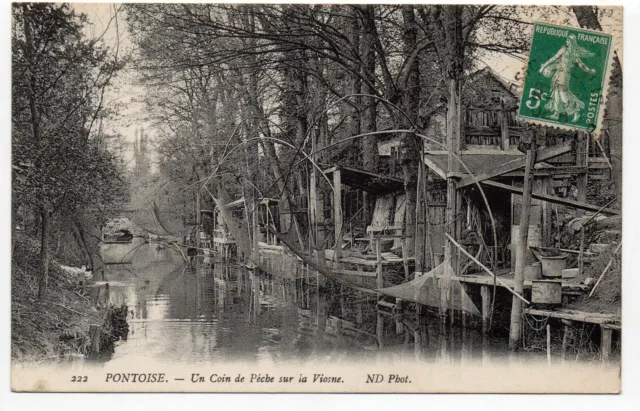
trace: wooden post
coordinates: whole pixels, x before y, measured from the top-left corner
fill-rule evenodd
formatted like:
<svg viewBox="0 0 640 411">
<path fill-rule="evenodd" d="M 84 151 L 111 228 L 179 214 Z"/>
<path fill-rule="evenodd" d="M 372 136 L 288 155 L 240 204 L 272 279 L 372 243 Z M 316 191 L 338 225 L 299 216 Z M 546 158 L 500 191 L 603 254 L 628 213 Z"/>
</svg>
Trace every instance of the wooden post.
<svg viewBox="0 0 640 411">
<path fill-rule="evenodd" d="M 395 299 L 397 310 L 397 311 L 394 316 L 396 328 L 396 334 L 402 334 L 404 331 L 404 326 L 402 320 L 403 318 L 402 299 L 397 298 Z"/>
<path fill-rule="evenodd" d="M 501 110 L 500 114 L 501 126 L 501 148 L 504 150 L 509 150 L 510 140 L 508 120 L 508 113 L 505 109 L 504 104 L 504 99 L 501 98 Z"/>
<path fill-rule="evenodd" d="M 260 284 L 258 276 L 259 269 L 253 270 L 252 285 L 251 289 L 252 293 L 254 310 L 253 311 L 253 319 L 255 320 L 257 319 L 257 315 L 260 309 Z"/>
<path fill-rule="evenodd" d="M 413 332 L 414 336 L 414 352 L 415 358 L 416 360 L 420 359 L 421 355 L 421 337 L 419 329 L 418 329 Z"/>
<path fill-rule="evenodd" d="M 454 327 L 455 321 L 455 309 L 454 305 L 455 297 L 455 289 L 453 281 L 452 282 L 450 278 L 449 281 L 449 313 L 450 325 Z"/>
<path fill-rule="evenodd" d="M 377 288 L 380 288 L 378 289 L 384 288 L 383 271 L 382 258 L 381 254 L 380 241 L 379 237 L 375 239 L 376 251 L 376 260 Z"/>
<path fill-rule="evenodd" d="M 465 293 L 468 297 L 469 286 L 465 283 L 461 283 L 462 288 L 461 299 L 462 311 L 461 309 L 462 324 L 463 330 L 466 330 L 468 317 L 467 314 L 467 310 L 469 309 L 468 304 L 468 300 L 469 299 L 465 298 Z"/>
<path fill-rule="evenodd" d="M 317 170 L 313 166 L 310 173 L 309 190 L 309 205 L 308 203 L 310 224 L 309 230 L 310 236 L 310 245 L 312 250 L 316 250 L 318 245 L 318 226 L 321 222 L 317 220 L 319 215 L 318 208 L 317 179 Z M 315 145 L 316 139 L 315 132 L 312 136 L 312 152 L 315 151 Z"/>
<path fill-rule="evenodd" d="M 100 351 L 100 334 L 101 334 L 99 325 L 91 324 L 89 329 L 90 347 L 90 352 L 94 354 L 98 354 Z"/>
<path fill-rule="evenodd" d="M 405 281 L 409 281 L 410 280 L 410 276 L 408 263 L 407 252 L 406 242 L 406 238 L 403 237 L 401 240 L 401 249 L 403 262 L 403 266 L 405 277 Z M 418 259 L 418 254 L 417 253 L 415 254 L 416 258 L 416 263 Z"/>
<path fill-rule="evenodd" d="M 334 196 L 334 227 L 335 233 L 334 237 L 335 243 L 335 254 L 336 262 L 340 260 L 342 248 L 342 223 L 343 225 L 342 216 L 342 207 L 341 172 L 337 167 L 333 174 Z"/>
<path fill-rule="evenodd" d="M 547 364 L 550 365 L 551 363 L 551 333 L 550 324 L 546 324 L 546 329 L 547 357 Z"/>
<path fill-rule="evenodd" d="M 483 334 L 487 334 L 489 327 L 490 310 L 491 304 L 491 294 L 488 285 L 481 285 L 482 311 L 482 330 Z"/>
<path fill-rule="evenodd" d="M 542 245 L 546 247 L 550 247 L 553 245 L 552 228 L 552 214 L 551 203 L 547 201 L 541 201 L 542 211 Z M 553 194 L 552 177 L 545 177 L 542 181 L 542 192 L 549 195 Z"/>
<path fill-rule="evenodd" d="M 524 178 L 524 185 L 520 219 L 516 249 L 516 262 L 514 284 L 514 290 L 517 294 L 522 295 L 524 288 L 524 273 L 526 252 L 528 245 L 528 236 L 530 220 L 530 215 L 533 184 L 533 175 L 536 153 L 536 142 L 535 137 L 531 139 L 530 147 L 527 151 L 527 159 Z M 514 296 L 512 302 L 511 318 L 509 342 L 509 349 L 516 351 L 519 347 L 522 328 L 522 312 L 523 308 L 522 301 Z"/>
<path fill-rule="evenodd" d="M 581 277 L 583 272 L 584 266 L 584 248 L 585 234 L 585 230 L 584 223 L 581 228 L 580 239 L 580 245 L 578 261 L 578 277 Z"/>
<path fill-rule="evenodd" d="M 375 241 L 376 249 L 376 260 L 377 264 L 376 266 L 377 280 L 376 284 L 378 289 L 384 288 L 383 272 L 382 267 L 382 260 L 380 244 L 380 239 L 376 237 Z M 382 348 L 383 346 L 384 322 L 384 317 L 380 313 L 378 305 L 377 308 L 377 315 L 376 334 L 378 339 L 379 347 Z M 378 301 L 382 300 L 382 295 L 378 293 Z"/>
<path fill-rule="evenodd" d="M 201 199 L 201 194 L 199 186 L 196 192 L 196 238 L 195 245 L 199 254 L 200 252 L 201 244 L 200 233 L 202 228 Z"/>
<path fill-rule="evenodd" d="M 251 259 L 255 266 L 259 266 L 259 231 L 257 219 L 258 205 L 255 198 L 255 192 L 252 192 L 251 205 L 252 211 L 251 215 L 252 233 L 252 252 Z"/>
<path fill-rule="evenodd" d="M 109 283 L 106 283 L 105 286 L 104 302 L 104 306 L 105 308 L 109 306 L 110 298 L 110 288 Z"/>
<path fill-rule="evenodd" d="M 569 325 L 564 324 L 564 328 L 562 346 L 561 359 L 564 364 L 567 349 L 568 341 L 569 329 Z"/>
<path fill-rule="evenodd" d="M 589 135 L 585 132 L 579 131 L 576 146 L 576 166 L 588 168 L 588 151 Z M 587 198 L 587 194 L 588 172 L 586 171 L 577 176 L 577 201 L 586 202 Z M 576 209 L 576 215 L 580 216 L 584 214 L 584 210 Z"/>
<path fill-rule="evenodd" d="M 608 361 L 610 355 L 612 344 L 612 329 L 601 325 L 601 360 L 603 363 Z"/>
</svg>

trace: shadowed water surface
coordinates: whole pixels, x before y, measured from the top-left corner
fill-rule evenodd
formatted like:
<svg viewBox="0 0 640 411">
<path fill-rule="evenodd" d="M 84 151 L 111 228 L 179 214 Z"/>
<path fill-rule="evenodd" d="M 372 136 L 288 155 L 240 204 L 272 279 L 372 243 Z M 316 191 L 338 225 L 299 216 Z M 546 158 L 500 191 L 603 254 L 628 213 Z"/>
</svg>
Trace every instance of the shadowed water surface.
<svg viewBox="0 0 640 411">
<path fill-rule="evenodd" d="M 103 257 L 115 261 L 124 257 L 131 258 L 131 264 L 107 264 L 104 279 L 111 287 L 111 304 L 128 304 L 130 332 L 128 340 L 119 342 L 110 361 L 114 363 L 145 360 L 153 362 L 206 364 L 242 361 L 254 362 L 288 360 L 307 360 L 335 362 L 351 359 L 367 361 L 405 359 L 458 363 L 466 360 L 505 356 L 507 351 L 500 339 L 486 339 L 474 330 L 451 329 L 440 333 L 438 320 L 429 322 L 423 329 L 421 346 L 416 348 L 412 331 L 396 334 L 392 319 L 388 319 L 384 348 L 379 349 L 375 337 L 375 299 L 351 296 L 342 300 L 331 296 L 326 299 L 317 299 L 315 276 L 310 276 L 307 281 L 287 282 L 263 273 L 256 274 L 242 266 L 214 261 L 214 256 L 199 257 L 186 263 L 180 252 L 136 239 L 133 244 L 111 244 L 103 250 Z M 355 306 L 362 314 L 354 332 L 343 333 L 330 319 L 341 316 L 355 319 Z M 317 311 L 319 307 L 330 316 L 324 332 L 319 332 Z"/>
</svg>

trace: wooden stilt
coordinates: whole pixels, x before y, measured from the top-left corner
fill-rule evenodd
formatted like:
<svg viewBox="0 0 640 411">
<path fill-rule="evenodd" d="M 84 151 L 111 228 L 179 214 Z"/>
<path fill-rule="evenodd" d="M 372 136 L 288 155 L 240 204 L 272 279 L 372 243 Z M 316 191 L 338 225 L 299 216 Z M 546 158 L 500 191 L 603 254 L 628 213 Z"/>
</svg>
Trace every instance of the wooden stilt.
<svg viewBox="0 0 640 411">
<path fill-rule="evenodd" d="M 449 284 L 449 313 L 450 325 L 454 327 L 455 321 L 455 317 L 456 311 L 454 306 L 455 292 L 455 288 L 453 283 L 450 279 Z"/>
<path fill-rule="evenodd" d="M 336 169 L 333 173 L 334 199 L 334 214 L 335 234 L 334 232 L 335 240 L 335 258 L 336 262 L 340 260 L 342 249 L 342 227 L 343 223 L 342 218 L 342 196 L 341 173 L 340 169 Z"/>
<path fill-rule="evenodd" d="M 91 323 L 89 331 L 90 345 L 90 352 L 94 354 L 98 354 L 100 351 L 100 337 L 101 333 L 100 328 L 98 325 L 92 324 Z"/>
<path fill-rule="evenodd" d="M 583 273 L 584 267 L 584 249 L 585 233 L 585 229 L 584 224 L 581 228 L 580 239 L 580 245 L 578 261 L 578 277 L 581 277 Z"/>
<path fill-rule="evenodd" d="M 563 363 L 564 363 L 566 355 L 568 341 L 569 327 L 568 325 L 564 325 L 564 329 L 563 336 L 562 344 L 561 359 Z"/>
<path fill-rule="evenodd" d="M 588 162 L 588 149 L 589 137 L 587 133 L 583 132 L 578 132 L 578 136 L 576 148 L 576 166 L 584 168 L 587 170 Z M 587 198 L 587 191 L 588 173 L 585 171 L 577 176 L 576 180 L 577 184 L 577 201 L 582 202 L 586 202 Z M 580 216 L 584 214 L 584 210 L 576 209 L 576 215 Z"/>
<path fill-rule="evenodd" d="M 553 245 L 552 234 L 552 213 L 551 206 L 552 208 L 552 203 L 545 201 L 541 202 L 542 208 L 542 245 L 546 247 L 550 247 Z M 553 194 L 552 177 L 545 177 L 542 182 L 542 193 L 549 195 Z"/>
<path fill-rule="evenodd" d="M 469 284 L 461 284 L 463 293 L 461 295 L 461 305 L 462 303 L 461 317 L 463 330 L 466 330 L 468 318 L 467 313 L 468 309 L 469 311 L 468 303 L 468 299 L 464 297 L 466 293 L 468 295 L 469 288 Z"/>
<path fill-rule="evenodd" d="M 603 363 L 608 361 L 610 355 L 612 344 L 612 329 L 601 325 L 601 360 Z"/>
<path fill-rule="evenodd" d="M 381 251 L 380 244 L 380 239 L 375 238 L 376 254 L 376 259 L 377 263 L 376 267 L 377 273 L 377 282 L 376 284 L 378 289 L 384 288 L 383 272 Z M 380 313 L 378 306 L 377 307 L 377 319 L 376 332 L 378 339 L 379 347 L 382 348 L 383 346 L 384 322 L 384 317 Z M 378 294 L 378 301 L 380 301 L 383 295 Z"/>
<path fill-rule="evenodd" d="M 489 327 L 490 310 L 491 302 L 491 294 L 488 285 L 481 285 L 482 311 L 482 330 L 483 334 L 487 334 Z"/>
<path fill-rule="evenodd" d="M 404 331 L 404 326 L 402 321 L 403 317 L 403 313 L 402 306 L 403 303 L 401 299 L 397 298 L 396 298 L 395 302 L 396 302 L 397 311 L 395 316 L 396 334 L 402 334 Z"/>
<path fill-rule="evenodd" d="M 516 242 L 516 262 L 514 282 L 514 291 L 521 296 L 524 289 L 524 273 L 526 252 L 528 245 L 528 237 L 530 221 L 531 200 L 531 196 L 533 188 L 533 172 L 536 156 L 536 140 L 534 135 L 530 143 L 530 147 L 527 151 L 527 157 L 524 179 L 524 184 L 518 235 Z M 522 315 L 523 305 L 521 300 L 514 296 L 512 302 L 511 318 L 509 340 L 509 348 L 514 351 L 518 349 L 521 343 L 522 321 Z"/>
<path fill-rule="evenodd" d="M 547 362 L 549 366 L 551 363 L 551 328 L 550 324 L 546 324 L 546 333 L 547 353 Z"/>
<path fill-rule="evenodd" d="M 379 348 L 383 348 L 384 346 L 383 340 L 384 326 L 384 318 L 378 311 L 377 318 L 376 329 L 376 333 L 378 341 Z"/>
<path fill-rule="evenodd" d="M 408 262 L 407 250 L 406 243 L 406 239 L 403 237 L 401 240 L 401 250 L 402 254 L 403 266 L 405 277 L 405 281 L 409 281 L 410 280 L 410 276 Z"/>
</svg>

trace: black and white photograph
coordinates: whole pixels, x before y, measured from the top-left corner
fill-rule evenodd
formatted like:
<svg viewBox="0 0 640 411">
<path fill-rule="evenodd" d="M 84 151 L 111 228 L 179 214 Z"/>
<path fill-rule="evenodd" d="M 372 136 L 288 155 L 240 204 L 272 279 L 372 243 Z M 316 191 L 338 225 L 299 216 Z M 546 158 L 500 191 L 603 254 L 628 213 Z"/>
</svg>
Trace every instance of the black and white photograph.
<svg viewBox="0 0 640 411">
<path fill-rule="evenodd" d="M 524 393 L 620 393 L 621 387 L 622 329 L 623 10 L 622 6 L 409 4 L 73 3 L 11 3 L 10 194 L 11 390 L 23 392 Z"/>
</svg>

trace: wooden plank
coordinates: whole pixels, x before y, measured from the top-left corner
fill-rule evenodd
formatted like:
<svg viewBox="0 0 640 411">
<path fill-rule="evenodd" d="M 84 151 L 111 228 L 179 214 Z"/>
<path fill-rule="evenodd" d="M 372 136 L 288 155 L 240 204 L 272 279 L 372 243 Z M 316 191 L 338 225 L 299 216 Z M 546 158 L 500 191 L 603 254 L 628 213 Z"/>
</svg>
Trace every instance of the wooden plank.
<svg viewBox="0 0 640 411">
<path fill-rule="evenodd" d="M 553 203 L 595 212 L 599 211 L 602 213 L 614 215 L 620 215 L 620 211 L 615 209 L 607 208 L 601 209 L 601 207 L 583 202 L 576 201 L 555 196 L 547 194 L 532 192 L 532 198 L 550 202 Z M 502 189 L 513 193 L 522 195 L 522 188 L 516 187 L 501 183 L 489 180 L 481 181 L 481 184 L 491 187 Z"/>
<path fill-rule="evenodd" d="M 462 178 L 457 184 L 457 188 L 461 188 L 475 183 L 476 179 L 479 182 L 513 171 L 526 167 L 526 157 L 518 157 L 518 158 L 502 164 L 489 170 L 482 171 L 476 174 L 475 177 L 469 175 Z M 564 143 L 541 149 L 537 154 L 536 161 L 539 162 L 564 154 L 571 151 L 572 146 L 572 142 L 566 142 Z"/>
<path fill-rule="evenodd" d="M 561 310 L 557 310 L 555 311 L 529 308 L 525 308 L 524 313 L 526 314 L 542 316 L 562 319 L 597 324 L 602 324 L 620 321 L 620 317 L 613 314 L 606 314 Z"/>
<path fill-rule="evenodd" d="M 377 276 L 377 272 L 373 272 L 361 271 L 350 270 L 332 269 L 333 272 L 337 274 L 354 276 L 365 277 L 369 277 L 376 278 Z"/>
</svg>

